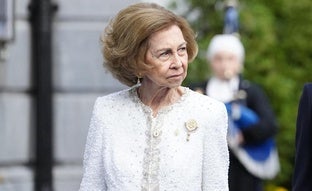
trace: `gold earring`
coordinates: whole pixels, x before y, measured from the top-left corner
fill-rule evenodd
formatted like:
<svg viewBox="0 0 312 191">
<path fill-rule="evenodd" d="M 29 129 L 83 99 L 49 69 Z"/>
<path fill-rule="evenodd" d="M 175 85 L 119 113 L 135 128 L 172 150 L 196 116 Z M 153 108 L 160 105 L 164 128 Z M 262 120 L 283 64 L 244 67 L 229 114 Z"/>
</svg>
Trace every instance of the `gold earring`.
<svg viewBox="0 0 312 191">
<path fill-rule="evenodd" d="M 141 84 L 141 77 L 142 79 L 141 75 L 142 77 L 141 73 L 138 73 L 137 78 L 137 84 Z"/>
<path fill-rule="evenodd" d="M 142 83 L 141 82 L 141 81 L 139 77 L 137 77 L 137 85 Z"/>
</svg>

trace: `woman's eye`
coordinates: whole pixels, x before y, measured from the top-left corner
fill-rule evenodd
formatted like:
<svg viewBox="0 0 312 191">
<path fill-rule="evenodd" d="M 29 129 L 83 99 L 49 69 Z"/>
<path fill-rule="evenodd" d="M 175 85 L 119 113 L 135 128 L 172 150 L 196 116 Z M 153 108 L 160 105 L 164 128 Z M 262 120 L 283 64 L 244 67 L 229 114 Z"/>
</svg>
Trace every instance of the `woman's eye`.
<svg viewBox="0 0 312 191">
<path fill-rule="evenodd" d="M 180 54 L 184 54 L 186 51 L 187 50 L 186 47 L 182 47 L 178 49 L 178 53 Z"/>
<path fill-rule="evenodd" d="M 167 51 L 162 53 L 161 53 L 159 57 L 166 57 L 170 55 L 171 54 Z"/>
</svg>

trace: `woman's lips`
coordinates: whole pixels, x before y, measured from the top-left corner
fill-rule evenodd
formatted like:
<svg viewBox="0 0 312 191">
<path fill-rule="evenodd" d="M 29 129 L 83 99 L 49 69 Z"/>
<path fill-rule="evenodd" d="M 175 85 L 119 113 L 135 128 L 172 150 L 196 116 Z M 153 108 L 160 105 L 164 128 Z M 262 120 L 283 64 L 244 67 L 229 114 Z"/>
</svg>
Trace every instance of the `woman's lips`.
<svg viewBox="0 0 312 191">
<path fill-rule="evenodd" d="M 177 74 L 171 75 L 168 77 L 169 79 L 172 78 L 178 78 L 182 77 L 184 73 L 179 73 L 181 74 Z"/>
</svg>

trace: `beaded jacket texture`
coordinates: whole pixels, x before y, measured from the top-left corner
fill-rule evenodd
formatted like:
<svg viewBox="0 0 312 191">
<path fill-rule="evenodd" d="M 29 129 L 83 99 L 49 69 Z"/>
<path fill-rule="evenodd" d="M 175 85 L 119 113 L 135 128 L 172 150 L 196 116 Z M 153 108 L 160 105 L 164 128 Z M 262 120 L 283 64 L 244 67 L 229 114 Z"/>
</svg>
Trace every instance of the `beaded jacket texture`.
<svg viewBox="0 0 312 191">
<path fill-rule="evenodd" d="M 141 102 L 137 94 L 137 86 L 132 88 L 102 97 L 98 98 L 95 103 L 91 120 L 84 157 L 84 174 L 79 191 L 228 191 L 228 171 L 229 159 L 226 139 L 227 129 L 227 113 L 223 104 L 208 97 L 192 91 L 187 88 L 179 101 L 162 109 L 154 117 L 152 110 Z"/>
</svg>

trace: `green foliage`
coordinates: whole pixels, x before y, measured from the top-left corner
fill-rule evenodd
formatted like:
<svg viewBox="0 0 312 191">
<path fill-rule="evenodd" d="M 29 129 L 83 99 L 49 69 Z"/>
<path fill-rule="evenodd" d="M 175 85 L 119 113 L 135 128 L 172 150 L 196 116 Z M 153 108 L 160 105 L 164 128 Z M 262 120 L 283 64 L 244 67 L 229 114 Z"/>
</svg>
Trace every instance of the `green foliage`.
<svg viewBox="0 0 312 191">
<path fill-rule="evenodd" d="M 290 188 L 292 171 L 293 171 L 294 153 L 295 125 L 297 113 L 298 102 L 304 82 L 311 80 L 312 43 L 309 41 L 312 36 L 312 0 L 306 0 L 297 1 L 289 0 L 278 0 L 274 1 L 268 0 L 240 0 L 240 35 L 246 50 L 246 56 L 244 77 L 261 85 L 269 97 L 277 117 L 280 126 L 277 139 L 280 156 L 281 167 L 281 171 L 277 178 L 269 183 Z M 223 27 L 223 11 L 214 9 L 216 2 L 209 0 L 205 1 L 199 0 L 184 0 L 190 5 L 188 11 L 183 15 L 187 18 L 195 12 L 199 13 L 198 18 L 190 22 L 198 34 L 198 40 L 200 52 L 196 60 L 189 65 L 189 74 L 185 83 L 204 80 L 209 74 L 209 70 L 205 58 L 205 53 L 211 37 L 216 34 L 222 33 Z"/>
</svg>

